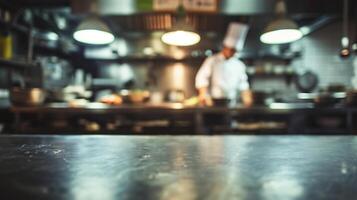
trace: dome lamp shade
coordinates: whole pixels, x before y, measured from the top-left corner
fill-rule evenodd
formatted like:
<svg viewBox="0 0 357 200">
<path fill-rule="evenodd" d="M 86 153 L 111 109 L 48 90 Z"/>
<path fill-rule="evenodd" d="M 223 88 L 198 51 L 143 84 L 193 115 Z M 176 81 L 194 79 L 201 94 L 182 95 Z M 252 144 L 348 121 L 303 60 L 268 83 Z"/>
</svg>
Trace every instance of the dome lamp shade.
<svg viewBox="0 0 357 200">
<path fill-rule="evenodd" d="M 80 23 L 73 35 L 73 38 L 77 41 L 85 44 L 96 45 L 104 45 L 112 43 L 115 39 L 115 38 L 107 24 L 106 24 L 101 20 L 97 18 L 92 17 L 86 19 Z"/>
</svg>

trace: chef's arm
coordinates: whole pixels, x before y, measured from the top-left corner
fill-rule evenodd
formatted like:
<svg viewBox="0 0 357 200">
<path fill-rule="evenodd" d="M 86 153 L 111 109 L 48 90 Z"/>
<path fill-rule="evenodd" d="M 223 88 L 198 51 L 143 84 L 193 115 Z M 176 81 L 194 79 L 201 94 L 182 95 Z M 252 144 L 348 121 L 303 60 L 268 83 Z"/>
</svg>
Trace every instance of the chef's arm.
<svg viewBox="0 0 357 200">
<path fill-rule="evenodd" d="M 211 70 L 212 68 L 212 61 L 213 61 L 211 57 L 208 57 L 204 62 L 200 68 L 196 76 L 195 83 L 195 85 L 198 91 L 198 97 L 200 105 L 212 105 L 212 101 L 209 95 L 209 91 L 208 87 L 210 83 L 209 83 L 212 72 Z"/>
<path fill-rule="evenodd" d="M 253 96 L 251 90 L 248 89 L 246 90 L 241 91 L 241 98 L 244 106 L 249 107 L 253 105 Z"/>
<path fill-rule="evenodd" d="M 213 104 L 211 99 L 209 95 L 208 94 L 208 87 L 201 87 L 199 88 L 198 89 L 198 97 L 200 105 L 206 105 L 211 106 Z"/>
</svg>

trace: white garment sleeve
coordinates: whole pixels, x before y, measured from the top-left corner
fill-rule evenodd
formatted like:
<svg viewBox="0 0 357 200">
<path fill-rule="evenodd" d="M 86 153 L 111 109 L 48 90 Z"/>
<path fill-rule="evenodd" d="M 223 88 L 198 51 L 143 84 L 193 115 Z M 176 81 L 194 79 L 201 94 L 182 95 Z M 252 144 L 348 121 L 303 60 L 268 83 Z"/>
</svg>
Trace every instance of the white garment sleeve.
<svg viewBox="0 0 357 200">
<path fill-rule="evenodd" d="M 210 57 L 206 58 L 202 65 L 197 73 L 195 80 L 195 86 L 197 89 L 200 88 L 204 87 L 208 87 L 209 85 L 210 80 L 209 80 L 212 74 L 212 69 L 213 61 L 214 63 L 213 57 Z"/>
<path fill-rule="evenodd" d="M 241 91 L 247 90 L 249 89 L 249 85 L 248 78 L 246 71 L 246 67 L 244 63 L 240 61 L 240 76 L 238 89 Z"/>
</svg>

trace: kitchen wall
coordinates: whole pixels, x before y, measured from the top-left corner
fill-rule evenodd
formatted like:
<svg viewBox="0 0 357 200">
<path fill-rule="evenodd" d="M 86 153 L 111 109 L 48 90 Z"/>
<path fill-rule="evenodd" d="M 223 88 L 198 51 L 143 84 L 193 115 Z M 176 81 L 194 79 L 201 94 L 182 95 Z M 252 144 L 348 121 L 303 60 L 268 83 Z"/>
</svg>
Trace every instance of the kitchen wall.
<svg viewBox="0 0 357 200">
<path fill-rule="evenodd" d="M 291 48 L 301 52 L 301 57 L 294 60 L 289 64 L 285 63 L 286 67 L 293 67 L 297 73 L 303 73 L 304 71 L 311 70 L 317 74 L 319 78 L 319 85 L 317 89 L 332 84 L 338 83 L 347 85 L 349 88 L 351 85 L 351 78 L 353 74 L 353 60 L 352 56 L 348 59 L 341 59 L 339 56 L 341 32 L 341 22 L 335 22 L 305 37 L 301 40 L 292 44 Z M 203 61 L 201 58 L 190 62 L 174 62 L 150 61 L 130 62 L 122 64 L 115 63 L 109 64 L 98 63 L 97 68 L 104 72 L 99 73 L 99 76 L 103 76 L 107 78 L 121 79 L 123 74 L 119 68 L 126 68 L 130 67 L 135 78 L 135 88 L 149 88 L 152 90 L 166 91 L 170 89 L 180 89 L 185 91 L 187 96 L 191 96 L 195 94 L 194 83 L 195 74 Z M 293 82 L 287 81 L 285 77 L 281 76 L 257 78 L 252 79 L 252 87 L 254 90 L 273 91 L 279 91 L 285 96 L 294 98 L 298 92 Z M 254 62 L 252 68 L 267 62 L 274 67 L 276 65 L 282 65 L 281 61 L 273 61 L 264 61 Z M 103 65 L 111 65 L 109 67 Z"/>
<path fill-rule="evenodd" d="M 118 89 L 125 88 L 126 83 L 132 79 L 134 84 L 130 87 L 137 89 L 149 89 L 153 91 L 159 91 L 166 92 L 170 90 L 180 90 L 184 91 L 186 96 L 189 97 L 194 96 L 196 93 L 194 86 L 195 75 L 200 66 L 203 61 L 197 60 L 199 61 L 181 62 L 134 62 L 118 64 L 119 63 L 98 63 L 98 66 L 101 66 L 97 78 L 108 78 L 113 80 L 117 80 L 118 85 Z"/>
<path fill-rule="evenodd" d="M 7 79 L 8 74 L 6 69 L 0 69 L 0 88 L 7 88 L 8 86 L 8 77 Z"/>
<path fill-rule="evenodd" d="M 297 73 L 302 73 L 305 71 L 310 70 L 318 74 L 319 82 L 318 88 L 325 87 L 331 84 L 343 84 L 351 88 L 351 78 L 353 75 L 353 55 L 347 59 L 343 59 L 339 57 L 339 52 L 341 48 L 341 41 L 342 31 L 341 32 L 342 22 L 335 22 L 314 32 L 293 44 L 291 48 L 299 49 L 302 55 L 301 58 L 295 59 L 289 65 L 294 68 Z M 284 78 L 272 78 L 268 79 L 256 79 L 253 83 L 253 88 L 259 90 L 265 90 L 278 89 L 288 94 L 295 93 L 297 92 L 296 88 L 294 84 L 289 85 L 285 83 Z M 352 31 L 349 35 L 353 36 Z"/>
<path fill-rule="evenodd" d="M 345 59 L 341 59 L 339 56 L 341 32 L 341 22 L 336 22 L 325 27 L 311 34 L 299 41 L 293 44 L 292 47 L 300 50 L 302 54 L 301 58 L 293 60 L 290 65 L 298 72 L 302 72 L 306 70 L 311 70 L 317 73 L 320 81 L 319 87 L 325 87 L 330 84 L 339 83 L 351 86 L 351 78 L 353 75 L 353 58 Z M 136 78 L 136 87 L 141 88 L 148 87 L 154 90 L 158 90 L 165 91 L 171 89 L 182 89 L 186 91 L 187 96 L 191 96 L 195 94 L 194 83 L 194 77 L 203 60 L 197 60 L 195 61 L 182 63 L 166 62 L 141 62 L 127 63 L 132 69 Z M 287 84 L 285 77 L 274 77 L 272 78 L 255 78 L 252 82 L 252 88 L 256 90 L 262 90 L 269 91 L 278 90 L 285 94 L 289 94 L 293 96 L 297 91 L 294 84 Z M 3 70 L 0 74 L 2 87 L 6 86 L 5 81 L 6 75 Z M 109 72 L 115 77 L 108 78 L 116 78 L 115 73 L 118 73 L 118 78 L 120 75 L 120 70 L 114 71 Z M 105 72 L 106 67 L 99 64 L 95 68 L 99 69 L 103 68 Z M 104 73 L 99 73 L 98 76 L 105 76 Z M 116 64 L 119 68 L 122 64 Z M 272 62 L 271 64 L 281 64 Z"/>
<path fill-rule="evenodd" d="M 318 74 L 320 82 L 319 86 L 324 87 L 330 84 L 338 83 L 348 85 L 346 86 L 351 86 L 351 78 L 353 74 L 353 55 L 347 59 L 341 59 L 339 56 L 339 52 L 341 48 L 342 23 L 336 22 L 325 27 L 316 32 L 315 32 L 299 41 L 299 45 L 301 46 L 303 57 L 299 59 L 292 63 L 295 69 L 300 70 L 304 68 L 310 69 Z M 353 35 L 352 32 L 350 32 L 351 39 Z M 350 27 L 354 27 L 352 23 Z"/>
</svg>

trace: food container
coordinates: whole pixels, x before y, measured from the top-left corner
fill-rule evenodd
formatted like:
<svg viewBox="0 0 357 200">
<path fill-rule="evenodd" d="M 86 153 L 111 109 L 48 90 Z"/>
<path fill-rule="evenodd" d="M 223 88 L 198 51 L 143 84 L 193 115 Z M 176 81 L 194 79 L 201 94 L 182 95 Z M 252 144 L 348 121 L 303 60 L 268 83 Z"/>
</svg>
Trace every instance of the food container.
<svg viewBox="0 0 357 200">
<path fill-rule="evenodd" d="M 45 99 L 46 95 L 44 90 L 40 88 L 25 88 L 15 87 L 10 90 L 10 100 L 13 105 L 20 106 L 37 106 L 43 104 L 43 103 Z"/>
<path fill-rule="evenodd" d="M 122 97 L 123 103 L 136 104 L 138 104 L 143 103 L 148 101 L 150 97 L 150 92 L 146 90 L 124 90 L 120 91 L 120 96 Z"/>
</svg>

